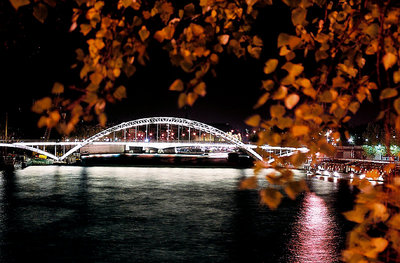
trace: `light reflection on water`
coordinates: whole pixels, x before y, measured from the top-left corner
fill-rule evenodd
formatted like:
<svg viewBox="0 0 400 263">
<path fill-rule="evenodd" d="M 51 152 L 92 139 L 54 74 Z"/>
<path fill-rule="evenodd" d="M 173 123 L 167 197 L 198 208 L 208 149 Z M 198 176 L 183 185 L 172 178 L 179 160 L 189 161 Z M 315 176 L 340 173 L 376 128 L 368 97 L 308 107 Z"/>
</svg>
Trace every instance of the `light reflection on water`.
<svg viewBox="0 0 400 263">
<path fill-rule="evenodd" d="M 305 194 L 302 205 L 302 208 L 296 223 L 294 224 L 292 238 L 289 243 L 292 256 L 292 262 L 322 262 L 329 263 L 338 261 L 339 256 L 337 248 L 338 244 L 338 230 L 337 232 L 338 225 L 336 224 L 334 216 L 330 213 L 324 200 L 314 193 L 309 192 Z"/>
<path fill-rule="evenodd" d="M 239 191 L 237 187 L 241 177 L 253 175 L 252 169 L 164 168 L 108 167 L 29 167 L 12 175 L 0 175 L 0 262 L 19 262 L 38 259 L 49 262 L 237 262 L 338 262 L 339 246 L 343 243 L 343 236 L 337 224 L 336 207 L 340 189 L 330 182 L 310 181 L 310 186 L 316 194 L 310 193 L 295 201 L 284 200 L 278 210 L 272 211 L 259 205 L 259 199 L 256 191 Z"/>
</svg>

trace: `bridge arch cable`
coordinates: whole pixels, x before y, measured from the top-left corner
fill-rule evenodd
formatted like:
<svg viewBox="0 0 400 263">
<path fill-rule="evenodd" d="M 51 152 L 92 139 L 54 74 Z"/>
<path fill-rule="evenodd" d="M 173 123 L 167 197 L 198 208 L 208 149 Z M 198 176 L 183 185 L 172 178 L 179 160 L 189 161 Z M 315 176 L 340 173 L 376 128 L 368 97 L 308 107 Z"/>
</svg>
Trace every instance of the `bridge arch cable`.
<svg viewBox="0 0 400 263">
<path fill-rule="evenodd" d="M 134 127 L 147 125 L 154 124 L 163 124 L 178 125 L 199 130 L 221 138 L 237 146 L 246 152 L 252 157 L 257 160 L 264 160 L 261 156 L 241 141 L 226 133 L 216 128 L 206 124 L 196 121 L 182 118 L 170 117 L 153 117 L 149 118 L 144 118 L 130 121 L 119 124 L 104 130 L 88 138 L 72 148 L 61 157 L 58 159 L 61 161 L 84 146 L 93 142 L 114 132 Z"/>
</svg>

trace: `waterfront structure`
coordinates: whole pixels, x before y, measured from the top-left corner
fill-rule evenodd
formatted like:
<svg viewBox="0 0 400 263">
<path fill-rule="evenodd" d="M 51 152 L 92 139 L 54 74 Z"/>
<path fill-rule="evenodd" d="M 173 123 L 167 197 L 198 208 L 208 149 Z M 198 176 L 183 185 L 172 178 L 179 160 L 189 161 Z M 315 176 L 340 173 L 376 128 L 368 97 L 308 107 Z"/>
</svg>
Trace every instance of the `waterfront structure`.
<svg viewBox="0 0 400 263">
<path fill-rule="evenodd" d="M 6 147 L 17 148 L 39 153 L 57 161 L 63 161 L 72 154 L 77 152 L 83 147 L 89 144 L 95 144 L 124 145 L 125 149 L 129 149 L 129 147 L 150 147 L 158 149 L 162 149 L 178 147 L 188 147 L 203 146 L 214 147 L 218 146 L 223 147 L 232 147 L 240 149 L 256 160 L 264 160 L 255 150 L 256 145 L 246 144 L 239 140 L 235 137 L 221 130 L 206 124 L 196 121 L 182 118 L 170 117 L 152 117 L 139 119 L 122 123 L 104 130 L 88 138 L 81 141 L 69 142 L 37 142 L 28 142 L 0 143 L 0 147 Z M 260 148 L 279 156 L 288 156 L 298 151 L 305 152 L 309 150 L 305 148 L 279 147 L 273 147 L 265 145 Z M 123 133 L 123 139 L 115 140 L 114 135 L 112 141 L 104 141 L 103 138 L 109 135 L 122 131 Z M 127 133 L 130 129 L 134 129 L 135 133 L 134 139 L 127 140 Z M 161 131 L 160 125 L 167 125 L 165 135 Z M 54 147 L 54 154 L 45 150 L 46 147 Z M 62 155 L 59 157 L 56 150 L 62 148 Z M 155 133 L 151 132 L 153 127 L 150 126 L 155 126 Z M 64 150 L 66 146 L 71 148 L 67 151 Z M 140 126 L 145 129 L 140 132 Z M 40 145 L 43 149 L 39 149 Z M 274 160 L 270 158 L 270 162 Z"/>
</svg>

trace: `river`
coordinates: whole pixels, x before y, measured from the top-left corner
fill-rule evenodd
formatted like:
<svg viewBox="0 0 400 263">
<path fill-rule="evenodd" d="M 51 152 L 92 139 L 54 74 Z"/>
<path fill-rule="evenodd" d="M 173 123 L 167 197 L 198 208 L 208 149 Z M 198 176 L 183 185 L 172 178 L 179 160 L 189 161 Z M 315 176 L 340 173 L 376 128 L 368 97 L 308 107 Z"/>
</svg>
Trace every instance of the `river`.
<svg viewBox="0 0 400 263">
<path fill-rule="evenodd" d="M 311 190 L 294 201 L 285 199 L 280 207 L 274 211 L 260 205 L 257 191 L 252 190 L 240 191 L 237 186 L 240 179 L 253 173 L 251 169 L 169 168 L 117 167 L 33 166 L 10 174 L 2 174 L 0 178 L 0 262 L 7 262 L 226 262 L 340 262 L 340 251 L 344 248 L 346 232 L 353 226 L 340 214 L 352 207 L 353 189 L 344 182 L 328 182 L 315 179 L 307 179 Z M 297 172 L 298 177 L 302 176 L 301 172 Z"/>
</svg>

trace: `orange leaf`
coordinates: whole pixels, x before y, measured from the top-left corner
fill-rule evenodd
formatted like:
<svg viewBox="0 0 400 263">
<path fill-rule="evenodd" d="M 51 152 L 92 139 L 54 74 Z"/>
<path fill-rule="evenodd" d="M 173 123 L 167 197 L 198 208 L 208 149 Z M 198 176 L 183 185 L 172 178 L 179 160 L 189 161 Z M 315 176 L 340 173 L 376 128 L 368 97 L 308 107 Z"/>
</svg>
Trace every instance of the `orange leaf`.
<svg viewBox="0 0 400 263">
<path fill-rule="evenodd" d="M 253 176 L 246 178 L 241 181 L 239 187 L 239 189 L 243 190 L 252 189 L 256 189 L 258 187 L 258 183 L 257 178 L 256 176 Z"/>
<path fill-rule="evenodd" d="M 393 80 L 395 84 L 399 83 L 400 81 L 400 70 L 396 71 L 393 73 Z"/>
<path fill-rule="evenodd" d="M 291 109 L 299 102 L 300 97 L 296 94 L 293 93 L 291 94 L 287 97 L 285 99 L 285 104 L 286 108 Z"/>
<path fill-rule="evenodd" d="M 301 181 L 289 182 L 284 189 L 286 193 L 292 200 L 296 199 L 296 196 L 300 193 L 304 191 L 307 191 L 308 189 L 306 182 L 303 180 Z"/>
<path fill-rule="evenodd" d="M 50 97 L 46 97 L 41 99 L 37 101 L 36 101 L 32 107 L 32 111 L 39 114 L 43 113 L 46 110 L 50 109 L 52 105 L 52 101 Z"/>
<path fill-rule="evenodd" d="M 51 92 L 54 94 L 60 94 L 64 92 L 64 85 L 58 82 L 55 82 L 54 84 Z"/>
<path fill-rule="evenodd" d="M 309 127 L 304 125 L 294 125 L 292 128 L 292 132 L 293 136 L 297 137 L 301 136 L 306 135 L 309 133 Z"/>
<path fill-rule="evenodd" d="M 261 203 L 266 205 L 271 209 L 276 209 L 279 205 L 283 196 L 278 190 L 270 188 L 268 188 L 260 191 L 260 199 Z"/>
<path fill-rule="evenodd" d="M 301 8 L 303 7 L 299 7 L 297 8 L 292 10 L 292 17 L 291 15 L 293 25 L 295 26 L 304 24 L 306 17 L 307 13 L 307 9 Z"/>
<path fill-rule="evenodd" d="M 174 91 L 183 91 L 184 89 L 184 85 L 181 79 L 177 79 L 170 85 L 169 90 Z"/>
<path fill-rule="evenodd" d="M 178 100 L 178 107 L 181 108 L 185 106 L 186 104 L 186 94 L 184 93 L 180 93 Z"/>
<path fill-rule="evenodd" d="M 387 88 L 383 90 L 382 89 L 380 96 L 380 100 L 391 98 L 397 96 L 398 94 L 397 90 L 393 88 Z"/>
<path fill-rule="evenodd" d="M 400 214 L 394 214 L 390 219 L 388 223 L 389 226 L 395 229 L 400 230 Z"/>
<path fill-rule="evenodd" d="M 93 84 L 98 85 L 102 82 L 103 78 L 103 75 L 97 72 L 93 73 L 92 73 L 89 78 L 90 78 L 90 80 Z"/>
<path fill-rule="evenodd" d="M 230 37 L 228 37 L 230 36 L 226 34 L 224 35 L 220 35 L 218 38 L 220 44 L 222 45 L 226 45 L 228 42 Z"/>
<path fill-rule="evenodd" d="M 280 86 L 277 91 L 273 94 L 272 99 L 277 100 L 281 100 L 285 98 L 287 94 L 287 87 L 284 86 Z"/>
<path fill-rule="evenodd" d="M 206 94 L 206 84 L 204 82 L 200 82 L 194 89 L 194 92 L 199 95 L 201 96 L 205 96 Z"/>
<path fill-rule="evenodd" d="M 188 94 L 186 98 L 187 102 L 188 105 L 192 106 L 197 99 L 198 97 L 198 95 L 192 92 L 188 93 Z"/>
<path fill-rule="evenodd" d="M 80 32 L 85 36 L 90 32 L 92 28 L 90 24 L 81 24 L 80 27 Z"/>
<path fill-rule="evenodd" d="M 16 10 L 18 10 L 19 7 L 24 6 L 29 4 L 31 2 L 28 0 L 10 0 L 11 3 Z"/>
<path fill-rule="evenodd" d="M 107 121 L 107 117 L 105 113 L 100 113 L 102 114 L 98 115 L 99 124 L 103 127 L 105 127 Z"/>
<path fill-rule="evenodd" d="M 276 59 L 270 59 L 265 63 L 264 72 L 265 74 L 269 74 L 275 71 L 276 68 L 278 64 L 278 60 Z"/>
<path fill-rule="evenodd" d="M 400 114 L 400 98 L 398 98 L 394 100 L 393 105 L 393 106 L 399 116 Z"/>
<path fill-rule="evenodd" d="M 347 220 L 358 223 L 362 223 L 364 221 L 365 215 L 368 211 L 369 210 L 365 207 L 361 205 L 356 205 L 354 209 L 350 211 L 346 212 L 343 213 Z"/>
<path fill-rule="evenodd" d="M 41 22 L 42 23 L 44 23 L 48 15 L 48 11 L 47 6 L 41 3 L 36 4 L 33 9 L 33 14 L 37 20 Z"/>
<path fill-rule="evenodd" d="M 143 42 L 149 37 L 150 33 L 147 29 L 146 26 L 143 25 L 141 29 L 140 29 L 138 33 L 140 37 Z"/>
<path fill-rule="evenodd" d="M 123 100 L 121 99 L 127 98 L 126 91 L 126 90 L 125 86 L 121 86 L 123 85 L 120 86 L 115 90 L 113 94 L 114 98 L 118 100 Z"/>
<path fill-rule="evenodd" d="M 268 99 L 270 94 L 267 92 L 268 93 L 264 93 L 258 100 L 256 104 L 253 108 L 256 109 L 260 107 L 265 104 Z"/>
<path fill-rule="evenodd" d="M 395 54 L 391 53 L 386 53 L 384 57 L 382 59 L 383 64 L 386 70 L 387 70 L 393 66 L 397 61 L 397 56 Z"/>
<path fill-rule="evenodd" d="M 258 127 L 261 120 L 261 119 L 260 115 L 257 114 L 252 116 L 247 119 L 246 119 L 245 123 L 250 126 L 254 127 Z"/>
<path fill-rule="evenodd" d="M 153 37 L 158 41 L 161 42 L 165 41 L 164 40 L 166 35 L 165 34 L 163 30 L 160 30 L 156 32 Z"/>
<path fill-rule="evenodd" d="M 281 105 L 272 105 L 270 108 L 270 114 L 272 118 L 278 118 L 282 117 L 285 113 L 286 112 L 285 107 L 284 107 Z"/>
</svg>

